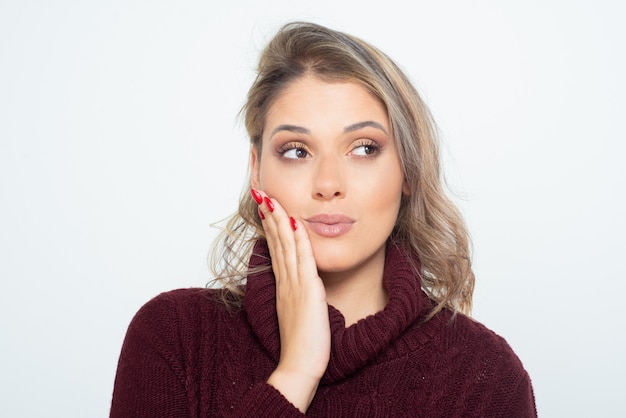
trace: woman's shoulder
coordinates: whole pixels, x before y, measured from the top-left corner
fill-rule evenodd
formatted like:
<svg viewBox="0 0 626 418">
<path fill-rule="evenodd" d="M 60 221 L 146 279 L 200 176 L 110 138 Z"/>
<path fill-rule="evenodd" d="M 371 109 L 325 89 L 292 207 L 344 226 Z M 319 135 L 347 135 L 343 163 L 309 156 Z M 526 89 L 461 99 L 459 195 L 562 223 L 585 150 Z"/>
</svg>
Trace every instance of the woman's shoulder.
<svg viewBox="0 0 626 418">
<path fill-rule="evenodd" d="M 132 320 L 129 328 L 139 328 L 145 330 L 152 330 L 162 334 L 167 329 L 176 330 L 176 333 L 185 332 L 192 332 L 196 329 L 202 328 L 206 332 L 222 323 L 233 323 L 240 314 L 235 308 L 230 308 L 220 300 L 220 289 L 200 288 L 180 288 L 160 293 L 149 300 L 137 311 Z"/>
<path fill-rule="evenodd" d="M 436 366 L 439 374 L 457 377 L 456 383 L 468 399 L 488 399 L 494 409 L 505 411 L 518 411 L 501 416 L 536 416 L 534 409 L 534 397 L 531 380 L 519 357 L 505 339 L 482 323 L 460 313 L 453 314 L 449 311 L 441 311 L 432 320 L 431 331 L 430 359 Z"/>
<path fill-rule="evenodd" d="M 148 310 L 152 314 L 156 312 L 165 312 L 174 310 L 180 313 L 187 311 L 193 311 L 199 309 L 205 310 L 208 309 L 219 309 L 217 294 L 218 290 L 214 289 L 194 287 L 195 288 L 180 288 L 163 292 L 149 299 L 140 309 L 138 314 Z"/>
<path fill-rule="evenodd" d="M 504 337 L 495 332 L 479 321 L 459 313 L 455 314 L 447 311 L 440 313 L 431 320 L 436 322 L 433 332 L 433 337 L 439 350 L 451 365 L 456 365 L 467 370 L 473 370 L 476 375 L 489 376 L 493 377 L 506 375 L 515 380 L 528 380 L 528 374 L 518 356 Z"/>
<path fill-rule="evenodd" d="M 470 353 L 474 352 L 483 354 L 492 353 L 500 357 L 507 357 L 515 361 L 520 361 L 505 338 L 475 319 L 460 313 L 453 314 L 449 312 L 442 312 L 434 318 L 439 322 L 441 342 L 446 343 L 443 345 L 451 349 L 462 347 L 465 353 Z"/>
<path fill-rule="evenodd" d="M 193 305 L 216 301 L 216 296 L 218 289 L 194 287 L 190 287 L 188 288 L 180 288 L 174 289 L 160 293 L 148 300 L 144 306 L 163 306 L 168 305 L 187 304 L 191 303 Z"/>
</svg>

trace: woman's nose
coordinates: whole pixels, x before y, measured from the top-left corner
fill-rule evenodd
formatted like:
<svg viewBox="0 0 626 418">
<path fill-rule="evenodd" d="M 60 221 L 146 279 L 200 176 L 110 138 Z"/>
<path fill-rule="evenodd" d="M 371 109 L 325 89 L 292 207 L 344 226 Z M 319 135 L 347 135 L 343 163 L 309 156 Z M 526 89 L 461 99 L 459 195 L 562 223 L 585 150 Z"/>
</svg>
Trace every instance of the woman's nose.
<svg viewBox="0 0 626 418">
<path fill-rule="evenodd" d="M 341 197 L 345 196 L 345 184 L 343 170 L 340 162 L 335 158 L 322 158 L 318 157 L 316 164 L 316 169 L 314 173 L 313 186 L 313 194 L 315 199 L 329 199 Z"/>
</svg>

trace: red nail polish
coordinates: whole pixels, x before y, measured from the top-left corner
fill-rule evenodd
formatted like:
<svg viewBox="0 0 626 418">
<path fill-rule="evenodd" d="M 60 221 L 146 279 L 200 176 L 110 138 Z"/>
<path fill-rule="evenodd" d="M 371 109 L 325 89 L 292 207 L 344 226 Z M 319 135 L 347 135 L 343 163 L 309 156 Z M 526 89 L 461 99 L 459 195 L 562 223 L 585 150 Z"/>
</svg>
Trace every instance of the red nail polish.
<svg viewBox="0 0 626 418">
<path fill-rule="evenodd" d="M 272 212 L 273 212 L 275 208 L 274 209 L 274 205 L 268 197 L 265 197 L 264 199 L 267 206 L 271 213 Z"/>
<path fill-rule="evenodd" d="M 292 217 L 290 217 L 290 223 L 293 230 L 294 231 L 296 231 L 298 227 L 296 220 Z"/>
<path fill-rule="evenodd" d="M 263 213 L 259 207 L 258 209 L 258 213 L 261 219 L 261 220 L 265 220 L 265 217 Z"/>
<path fill-rule="evenodd" d="M 256 203 L 260 205 L 263 201 L 263 198 L 261 194 L 257 191 L 253 189 L 251 189 L 250 192 L 253 198 L 256 202 Z"/>
</svg>

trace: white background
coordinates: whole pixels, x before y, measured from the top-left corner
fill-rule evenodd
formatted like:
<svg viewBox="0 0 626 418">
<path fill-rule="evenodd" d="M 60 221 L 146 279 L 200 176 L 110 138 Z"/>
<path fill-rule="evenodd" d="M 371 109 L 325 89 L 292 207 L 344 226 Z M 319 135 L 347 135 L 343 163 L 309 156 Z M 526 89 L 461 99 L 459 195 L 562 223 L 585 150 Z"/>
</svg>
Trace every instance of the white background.
<svg viewBox="0 0 626 418">
<path fill-rule="evenodd" d="M 626 156 L 625 5 L 617 0 L 521 1 L 315 1 L 306 6 L 294 1 L 44 1 L 22 0 L 0 2 L 0 416 L 107 417 L 119 349 L 130 319 L 142 304 L 163 290 L 204 285 L 209 279 L 206 257 L 215 231 L 209 225 L 233 212 L 246 174 L 247 140 L 236 116 L 249 86 L 259 50 L 279 26 L 291 19 L 312 20 L 359 36 L 385 50 L 408 73 L 431 107 L 442 132 L 447 174 L 475 241 L 475 317 L 508 340 L 532 376 L 540 417 L 625 417 L 626 323 L 622 308 L 625 290 L 625 170 L 621 160 Z"/>
</svg>

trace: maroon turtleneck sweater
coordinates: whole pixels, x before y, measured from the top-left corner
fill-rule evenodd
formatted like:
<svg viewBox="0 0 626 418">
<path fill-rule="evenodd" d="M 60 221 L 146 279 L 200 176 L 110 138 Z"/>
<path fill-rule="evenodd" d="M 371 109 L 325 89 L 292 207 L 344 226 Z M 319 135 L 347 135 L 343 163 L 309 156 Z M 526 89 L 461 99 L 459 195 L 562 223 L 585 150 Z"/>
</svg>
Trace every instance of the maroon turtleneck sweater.
<svg viewBox="0 0 626 418">
<path fill-rule="evenodd" d="M 329 305 L 329 313 L 332 337 L 330 362 L 308 411 L 310 417 L 537 417 L 530 379 L 520 361 L 504 340 L 480 324 L 460 314 L 455 317 L 446 309 L 424 324 L 423 319 L 433 304 L 420 289 L 419 279 L 400 249 L 390 244 L 387 251 L 384 282 L 390 298 L 384 310 L 346 328 L 342 314 Z M 183 289 L 161 294 L 142 307 L 130 324 L 120 356 L 110 413 L 110 417 L 204 417 L 211 416 L 276 417 L 303 416 L 299 411 L 266 381 L 277 365 L 280 348 L 278 325 L 275 308 L 275 285 L 272 272 L 248 277 L 243 310 L 232 312 L 214 298 L 214 291 L 205 289 Z M 259 242 L 251 259 L 251 266 L 268 264 L 269 254 L 265 245 Z"/>
</svg>

